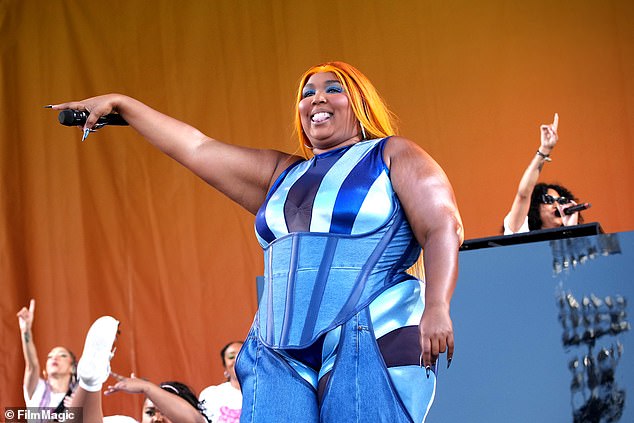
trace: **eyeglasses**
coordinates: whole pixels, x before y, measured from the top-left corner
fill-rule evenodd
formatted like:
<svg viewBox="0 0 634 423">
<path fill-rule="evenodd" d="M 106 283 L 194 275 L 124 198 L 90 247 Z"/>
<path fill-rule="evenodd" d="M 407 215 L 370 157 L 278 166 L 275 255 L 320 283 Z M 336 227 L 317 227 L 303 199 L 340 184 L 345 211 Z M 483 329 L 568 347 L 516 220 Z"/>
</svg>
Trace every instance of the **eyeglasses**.
<svg viewBox="0 0 634 423">
<path fill-rule="evenodd" d="M 547 194 L 543 194 L 542 197 L 542 203 L 545 204 L 552 204 L 556 202 L 560 204 L 560 205 L 564 205 L 570 203 L 571 201 L 569 198 L 565 197 L 558 197 L 556 198 L 551 195 Z"/>
</svg>

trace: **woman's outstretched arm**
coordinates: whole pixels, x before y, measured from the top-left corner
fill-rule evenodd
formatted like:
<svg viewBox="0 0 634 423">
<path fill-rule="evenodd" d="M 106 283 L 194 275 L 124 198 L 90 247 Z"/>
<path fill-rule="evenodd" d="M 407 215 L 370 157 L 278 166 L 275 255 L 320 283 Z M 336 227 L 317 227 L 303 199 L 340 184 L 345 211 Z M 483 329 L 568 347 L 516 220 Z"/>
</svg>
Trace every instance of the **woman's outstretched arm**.
<svg viewBox="0 0 634 423">
<path fill-rule="evenodd" d="M 186 167 L 209 184 L 254 214 L 264 200 L 269 187 L 278 175 L 289 165 L 300 158 L 295 156 L 277 151 L 242 147 L 221 142 L 207 136 L 192 126 L 164 114 L 130 97 L 119 94 L 110 94 L 76 101 L 51 106 L 56 110 L 70 109 L 90 112 L 83 130 L 92 129 L 101 116 L 117 112 L 144 138 L 161 151 Z"/>
</svg>

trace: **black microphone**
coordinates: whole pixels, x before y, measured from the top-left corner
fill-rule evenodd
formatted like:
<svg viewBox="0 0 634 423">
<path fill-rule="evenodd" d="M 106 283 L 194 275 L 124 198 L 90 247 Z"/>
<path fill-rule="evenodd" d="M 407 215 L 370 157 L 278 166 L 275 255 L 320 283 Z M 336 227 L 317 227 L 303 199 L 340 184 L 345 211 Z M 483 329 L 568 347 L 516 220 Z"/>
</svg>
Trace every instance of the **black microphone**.
<svg viewBox="0 0 634 423">
<path fill-rule="evenodd" d="M 58 119 L 61 124 L 67 126 L 84 126 L 89 114 L 88 112 L 76 110 L 63 110 L 58 114 Z M 96 125 L 98 127 L 106 125 L 126 126 L 129 124 L 118 114 L 109 114 L 99 118 Z"/>
<path fill-rule="evenodd" d="M 584 203 L 576 205 L 564 209 L 564 214 L 567 215 L 571 215 L 575 213 L 586 209 L 591 207 L 591 203 Z"/>
</svg>

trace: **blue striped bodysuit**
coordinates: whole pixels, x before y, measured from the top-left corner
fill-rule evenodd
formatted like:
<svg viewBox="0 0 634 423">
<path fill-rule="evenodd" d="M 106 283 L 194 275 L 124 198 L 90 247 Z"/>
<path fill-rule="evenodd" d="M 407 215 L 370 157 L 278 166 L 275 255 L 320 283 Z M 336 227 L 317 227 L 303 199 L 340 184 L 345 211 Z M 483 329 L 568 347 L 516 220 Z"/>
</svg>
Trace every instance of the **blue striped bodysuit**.
<svg viewBox="0 0 634 423">
<path fill-rule="evenodd" d="M 243 418 L 247 421 L 267 421 L 274 413 L 258 419 L 257 403 L 264 398 L 262 378 L 254 376 L 258 372 L 251 369 L 262 358 L 256 357 L 261 348 L 266 348 L 294 372 L 294 376 L 313 389 L 316 397 L 316 421 L 346 421 L 363 416 L 372 419 L 379 415 L 391 421 L 423 422 L 435 394 L 435 374 L 428 379 L 419 365 L 420 351 L 418 326 L 424 307 L 424 284 L 405 272 L 416 260 L 420 251 L 391 183 L 388 169 L 383 159 L 383 149 L 389 138 L 364 141 L 330 151 L 292 165 L 277 179 L 256 216 L 256 235 L 265 255 L 265 285 L 258 312 L 249 339 L 255 346 L 244 348 L 236 364 L 244 395 Z M 348 400 L 346 391 L 357 389 L 356 409 L 351 406 L 348 413 L 340 408 Z M 373 377 L 380 373 L 387 376 L 378 381 L 372 379 L 362 388 L 366 372 Z M 364 345 L 378 357 L 366 358 L 358 351 Z M 347 354 L 362 356 L 355 365 L 348 365 Z"/>
</svg>

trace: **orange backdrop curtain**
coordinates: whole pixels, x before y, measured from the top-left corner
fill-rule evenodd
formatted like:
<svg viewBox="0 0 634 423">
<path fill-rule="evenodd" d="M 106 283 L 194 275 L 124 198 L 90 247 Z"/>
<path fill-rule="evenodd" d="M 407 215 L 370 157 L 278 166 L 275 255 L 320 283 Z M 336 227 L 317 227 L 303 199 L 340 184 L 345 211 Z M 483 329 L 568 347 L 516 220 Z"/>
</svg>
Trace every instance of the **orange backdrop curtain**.
<svg viewBox="0 0 634 423">
<path fill-rule="evenodd" d="M 599 221 L 609 233 L 633 229 L 634 45 L 634 3 L 628 0 L 582 1 L 385 1 L 377 0 L 302 2 L 289 0 L 143 1 L 37 1 L 5 0 L 0 3 L 1 86 L 0 149 L 0 269 L 1 285 L 0 407 L 21 406 L 23 361 L 15 313 L 33 297 L 37 301 L 34 335 L 41 363 L 52 346 L 65 345 L 80 355 L 87 327 L 100 315 L 111 314 L 122 322 L 113 370 L 124 375 L 132 372 L 156 382 L 177 378 L 197 390 L 223 381 L 219 350 L 228 340 L 244 338 L 256 309 L 255 277 L 262 273 L 261 254 L 253 233 L 253 217 L 151 147 L 129 128 L 106 128 L 80 142 L 81 131 L 57 124 L 57 114 L 41 106 L 112 92 L 124 92 L 221 140 L 247 146 L 296 151 L 291 122 L 297 77 L 309 66 L 327 60 L 349 61 L 368 75 L 399 117 L 400 133 L 422 145 L 445 169 L 454 187 L 469 238 L 498 234 L 521 174 L 539 146 L 539 124 L 550 122 L 555 112 L 560 114 L 560 141 L 542 175 L 544 180 L 563 182 L 582 200 L 593 202 L 585 221 Z M 140 416 L 139 397 L 119 394 L 104 400 L 105 412 Z"/>
</svg>

